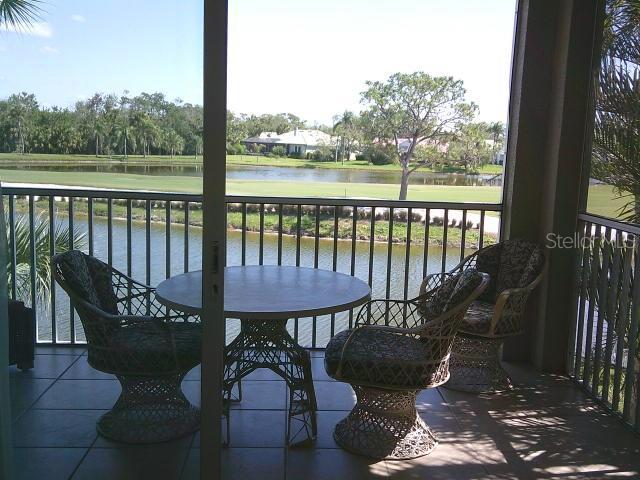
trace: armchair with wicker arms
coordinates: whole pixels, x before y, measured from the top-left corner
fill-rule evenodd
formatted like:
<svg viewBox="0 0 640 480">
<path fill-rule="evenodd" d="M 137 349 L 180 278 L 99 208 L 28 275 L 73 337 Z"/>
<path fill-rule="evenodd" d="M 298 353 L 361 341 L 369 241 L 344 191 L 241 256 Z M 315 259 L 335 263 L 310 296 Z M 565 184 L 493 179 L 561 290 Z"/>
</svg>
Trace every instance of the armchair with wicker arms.
<svg viewBox="0 0 640 480">
<path fill-rule="evenodd" d="M 121 395 L 113 407 L 98 420 L 97 429 L 100 434 L 110 439 L 128 443 L 148 443 L 165 441 L 187 435 L 200 428 L 200 411 L 186 399 L 181 389 L 182 380 L 187 372 L 201 362 L 201 327 L 199 318 L 173 312 L 155 301 L 154 289 L 137 282 L 104 263 L 79 251 L 70 251 L 54 256 L 52 262 L 55 279 L 68 294 L 81 320 L 88 345 L 88 362 L 94 369 L 116 375 L 122 387 Z"/>
<path fill-rule="evenodd" d="M 545 248 L 539 244 L 519 239 L 511 239 L 481 249 L 464 259 L 461 263 L 448 273 L 429 275 L 424 281 L 420 291 L 432 289 L 452 275 L 456 275 L 468 269 L 474 269 L 488 274 L 490 278 L 487 288 L 469 307 L 465 318 L 459 330 L 453 345 L 450 363 L 451 377 L 444 387 L 450 389 L 478 393 L 511 389 L 511 380 L 500 364 L 500 355 L 502 344 L 506 338 L 523 333 L 524 328 L 523 319 L 525 308 L 529 295 L 541 280 L 546 269 L 547 259 Z"/>
<path fill-rule="evenodd" d="M 422 389 L 439 386 L 449 378 L 448 365 L 451 345 L 469 304 L 483 291 L 489 281 L 487 274 L 468 270 L 457 275 L 451 276 L 436 289 L 423 293 L 418 297 L 408 301 L 386 299 L 370 301 L 361 308 L 357 316 L 355 328 L 338 333 L 330 341 L 325 352 L 325 368 L 328 374 L 337 380 L 350 383 L 357 396 L 357 404 L 346 418 L 335 426 L 334 437 L 339 445 L 354 453 L 378 459 L 408 459 L 428 454 L 437 444 L 435 436 L 417 413 L 415 403 L 417 393 Z"/>
</svg>

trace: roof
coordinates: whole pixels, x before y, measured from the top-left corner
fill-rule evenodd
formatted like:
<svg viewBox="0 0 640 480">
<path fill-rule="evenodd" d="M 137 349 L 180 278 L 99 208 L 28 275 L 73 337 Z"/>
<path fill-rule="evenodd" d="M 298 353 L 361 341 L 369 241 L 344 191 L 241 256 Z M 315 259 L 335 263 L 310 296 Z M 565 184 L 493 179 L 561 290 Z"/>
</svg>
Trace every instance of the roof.
<svg viewBox="0 0 640 480">
<path fill-rule="evenodd" d="M 295 129 L 295 130 L 283 133 L 278 135 L 273 132 L 262 132 L 259 136 L 249 137 L 242 142 L 245 143 L 276 144 L 283 145 L 304 145 L 308 146 L 329 145 L 333 143 L 332 137 L 328 134 L 319 130 L 311 129 Z"/>
</svg>

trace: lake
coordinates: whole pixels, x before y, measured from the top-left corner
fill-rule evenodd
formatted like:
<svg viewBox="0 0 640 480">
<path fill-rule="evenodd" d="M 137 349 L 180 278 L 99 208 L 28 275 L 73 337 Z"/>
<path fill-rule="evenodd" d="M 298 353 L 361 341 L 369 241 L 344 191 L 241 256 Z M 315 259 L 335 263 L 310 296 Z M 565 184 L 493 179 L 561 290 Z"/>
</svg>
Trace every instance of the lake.
<svg viewBox="0 0 640 480">
<path fill-rule="evenodd" d="M 154 287 L 165 278 L 165 224 L 151 224 L 151 283 Z M 132 277 L 145 283 L 146 252 L 145 247 L 145 223 L 135 221 L 132 225 Z M 372 284 L 373 298 L 385 298 L 387 284 L 387 263 L 388 247 L 386 243 L 376 243 L 374 247 Z M 397 244 L 392 246 L 390 277 L 390 297 L 403 298 L 404 289 L 406 244 Z M 126 273 L 127 259 L 126 221 L 113 220 L 113 266 Z M 170 234 L 171 248 L 170 254 L 171 276 L 184 272 L 184 225 L 172 225 Z M 423 245 L 414 245 L 410 250 L 408 269 L 408 297 L 417 295 L 423 272 Z M 69 301 L 65 293 L 58 287 L 56 293 L 56 320 L 58 341 L 69 341 Z M 94 255 L 103 260 L 107 259 L 107 221 L 97 216 L 94 220 Z M 201 269 L 202 229 L 190 226 L 189 259 L 189 270 Z M 365 281 L 369 279 L 369 242 L 356 241 L 355 275 Z M 241 265 L 241 233 L 231 230 L 228 234 L 227 265 Z M 350 274 L 351 262 L 351 241 L 338 241 L 337 256 L 337 271 Z M 319 268 L 333 269 L 333 239 L 319 239 Z M 277 265 L 277 234 L 264 234 L 264 264 Z M 259 234 L 247 232 L 246 265 L 259 264 Z M 314 257 L 314 238 L 301 237 L 300 266 L 313 267 Z M 317 347 L 324 347 L 331 335 L 331 316 L 317 317 Z M 282 264 L 295 266 L 296 246 L 295 237 L 283 236 Z M 39 307 L 38 339 L 45 342 L 51 339 L 51 323 L 48 312 Z M 299 342 L 305 346 L 312 346 L 312 319 L 299 319 Z M 430 246 L 428 254 L 428 273 L 440 272 L 442 257 L 442 248 Z M 335 332 L 348 328 L 349 312 L 335 314 Z M 460 249 L 448 248 L 446 262 L 448 269 L 459 263 Z M 228 319 L 227 324 L 227 341 L 233 338 L 239 330 L 239 320 Z M 75 218 L 76 228 L 87 231 L 86 217 Z M 83 339 L 79 320 L 76 315 L 76 332 L 78 339 Z M 293 321 L 290 321 L 290 329 L 293 335 Z"/>
<path fill-rule="evenodd" d="M 354 169 L 300 168 L 258 165 L 227 165 L 227 179 L 252 181 L 263 180 L 283 180 L 301 182 L 360 183 L 383 184 L 399 184 L 401 179 L 401 171 L 358 170 Z M 20 164 L 1 165 L 3 169 L 43 171 L 124 173 L 160 176 L 179 176 L 202 177 L 202 166 L 198 164 L 174 165 L 131 165 L 115 163 L 75 164 Z M 502 175 L 489 175 L 485 174 L 473 175 L 416 171 L 410 177 L 409 183 L 415 185 L 472 186 L 502 186 Z"/>
</svg>

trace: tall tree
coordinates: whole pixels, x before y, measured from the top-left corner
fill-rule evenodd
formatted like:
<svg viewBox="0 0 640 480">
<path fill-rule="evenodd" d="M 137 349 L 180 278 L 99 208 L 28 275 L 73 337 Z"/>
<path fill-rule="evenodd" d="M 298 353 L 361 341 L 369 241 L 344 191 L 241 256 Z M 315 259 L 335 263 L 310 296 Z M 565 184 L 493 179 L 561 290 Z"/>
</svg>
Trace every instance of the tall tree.
<svg viewBox="0 0 640 480">
<path fill-rule="evenodd" d="M 501 148 L 504 142 L 504 138 L 505 126 L 502 122 L 498 121 L 489 123 L 487 127 L 488 133 L 491 137 L 492 143 L 492 155 L 494 161 L 496 159 L 496 155 Z"/>
<path fill-rule="evenodd" d="M 226 132 L 226 139 L 227 147 L 238 144 L 243 140 L 249 136 L 246 119 L 241 116 L 235 115 L 232 111 L 227 111 Z"/>
<path fill-rule="evenodd" d="M 385 82 L 367 81 L 368 89 L 362 93 L 362 101 L 366 108 L 365 114 L 376 137 L 374 140 L 383 143 L 393 143 L 395 153 L 402 169 L 402 173 L 399 200 L 406 200 L 409 178 L 416 169 L 428 163 L 427 159 L 420 159 L 414 155 L 418 146 L 425 143 L 436 144 L 444 144 L 461 125 L 472 120 L 477 109 L 476 105 L 465 100 L 466 93 L 462 81 L 447 77 L 434 77 L 423 72 L 416 72 L 408 74 L 397 73 L 390 76 Z"/>
<path fill-rule="evenodd" d="M 175 131 L 171 130 L 166 134 L 164 141 L 165 146 L 168 150 L 172 158 L 177 154 L 181 154 L 184 147 L 184 141 Z"/>
<path fill-rule="evenodd" d="M 16 144 L 18 153 L 27 154 L 27 142 L 33 117 L 38 110 L 38 104 L 34 94 L 23 93 L 11 95 L 8 100 L 8 114 L 12 127 L 12 131 L 16 140 Z"/>
<path fill-rule="evenodd" d="M 359 118 L 352 111 L 346 111 L 341 115 L 334 117 L 334 123 L 332 133 L 338 137 L 337 143 L 338 157 L 349 160 L 354 147 L 357 142 L 360 135 L 359 122 Z"/>
<path fill-rule="evenodd" d="M 488 133 L 486 124 L 479 122 L 463 125 L 449 143 L 446 157 L 448 161 L 455 165 L 463 167 L 466 173 L 476 172 L 479 167 L 489 162 L 492 154 L 492 149 L 487 142 Z"/>
</svg>

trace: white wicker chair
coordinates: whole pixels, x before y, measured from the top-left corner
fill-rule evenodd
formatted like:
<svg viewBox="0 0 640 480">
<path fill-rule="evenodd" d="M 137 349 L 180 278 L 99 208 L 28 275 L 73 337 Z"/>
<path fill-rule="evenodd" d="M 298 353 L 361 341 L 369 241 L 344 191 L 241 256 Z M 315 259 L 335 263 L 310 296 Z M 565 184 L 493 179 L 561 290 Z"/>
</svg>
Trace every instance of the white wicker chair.
<svg viewBox="0 0 640 480">
<path fill-rule="evenodd" d="M 429 275 L 423 283 L 421 292 L 433 288 L 452 275 L 456 275 L 468 269 L 473 269 L 489 274 L 490 281 L 485 291 L 470 305 L 453 345 L 450 366 L 451 377 L 444 388 L 477 393 L 511 389 L 511 382 L 508 375 L 502 367 L 499 358 L 503 342 L 508 337 L 521 334 L 524 330 L 523 318 L 528 297 L 543 277 L 547 265 L 546 251 L 542 245 L 518 239 L 511 239 L 486 247 L 465 258 L 461 263 L 448 273 Z"/>
<path fill-rule="evenodd" d="M 89 364 L 97 370 L 115 375 L 121 383 L 122 392 L 114 407 L 99 419 L 97 429 L 100 434 L 113 440 L 129 443 L 150 443 L 166 441 L 193 433 L 200 428 L 200 410 L 189 402 L 181 390 L 181 383 L 186 373 L 201 362 L 201 319 L 167 309 L 156 301 L 154 289 L 138 283 L 110 266 L 82 252 L 74 250 L 53 257 L 52 264 L 55 279 L 68 294 L 81 319 L 87 341 Z"/>
<path fill-rule="evenodd" d="M 442 285 L 411 300 L 373 300 L 364 305 L 359 312 L 354 329 L 341 332 L 332 338 L 325 351 L 325 369 L 331 377 L 351 384 L 357 396 L 357 403 L 349 415 L 336 426 L 334 436 L 339 445 L 354 453 L 378 459 L 408 459 L 428 454 L 437 444 L 436 437 L 416 412 L 415 402 L 417 393 L 424 388 L 434 387 L 446 382 L 449 376 L 448 367 L 451 345 L 469 304 L 483 291 L 490 280 L 486 274 L 468 270 L 447 279 Z"/>
</svg>

